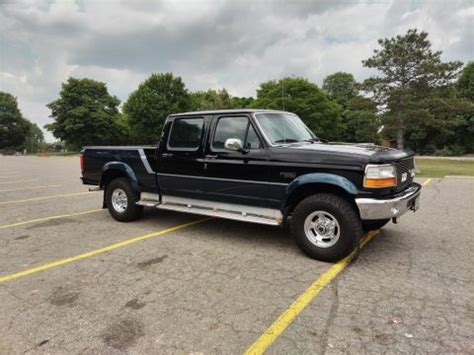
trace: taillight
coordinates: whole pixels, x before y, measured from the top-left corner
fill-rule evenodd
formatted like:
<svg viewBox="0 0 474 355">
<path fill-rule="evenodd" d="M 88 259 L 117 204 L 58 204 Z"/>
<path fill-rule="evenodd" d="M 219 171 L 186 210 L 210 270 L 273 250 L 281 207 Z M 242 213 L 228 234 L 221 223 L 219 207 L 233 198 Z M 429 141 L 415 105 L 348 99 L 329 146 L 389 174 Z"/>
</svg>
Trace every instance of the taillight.
<svg viewBox="0 0 474 355">
<path fill-rule="evenodd" d="M 84 169 L 84 156 L 82 152 L 80 155 L 80 165 L 81 173 L 83 173 Z"/>
</svg>

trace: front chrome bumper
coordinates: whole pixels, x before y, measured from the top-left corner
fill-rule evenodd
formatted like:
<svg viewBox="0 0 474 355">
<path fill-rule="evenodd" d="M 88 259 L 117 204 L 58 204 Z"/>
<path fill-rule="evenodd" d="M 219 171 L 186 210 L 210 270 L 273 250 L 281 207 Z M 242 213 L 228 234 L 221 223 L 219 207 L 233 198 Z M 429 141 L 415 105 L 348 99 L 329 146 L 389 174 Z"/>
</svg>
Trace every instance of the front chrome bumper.
<svg viewBox="0 0 474 355">
<path fill-rule="evenodd" d="M 355 201 L 359 209 L 360 215 L 362 220 L 377 220 L 398 217 L 402 215 L 409 210 L 416 211 L 419 206 L 419 199 L 421 191 L 421 185 L 413 183 L 397 197 L 388 199 L 360 198 L 356 198 Z"/>
</svg>

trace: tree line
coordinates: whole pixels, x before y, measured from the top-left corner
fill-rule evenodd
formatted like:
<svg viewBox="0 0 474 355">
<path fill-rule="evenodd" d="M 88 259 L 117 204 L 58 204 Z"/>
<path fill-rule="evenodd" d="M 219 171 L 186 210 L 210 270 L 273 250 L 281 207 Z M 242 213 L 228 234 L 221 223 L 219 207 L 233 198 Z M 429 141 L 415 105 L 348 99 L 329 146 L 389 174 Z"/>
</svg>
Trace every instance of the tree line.
<svg viewBox="0 0 474 355">
<path fill-rule="evenodd" d="M 35 152 L 45 147 L 43 132 L 36 124 L 31 122 L 23 116 L 18 107 L 17 99 L 13 95 L 0 91 L 0 152 L 12 152 L 25 150 Z"/>
<path fill-rule="evenodd" d="M 170 73 L 153 73 L 131 93 L 121 108 L 119 99 L 108 92 L 106 84 L 89 78 L 69 78 L 62 86 L 58 99 L 48 104 L 53 122 L 44 127 L 56 137 L 66 142 L 69 149 L 78 149 L 85 145 L 132 144 L 155 144 L 159 141 L 161 129 L 167 116 L 172 113 L 213 109 L 254 108 L 278 109 L 294 112 L 321 138 L 331 141 L 362 142 L 380 143 L 382 139 L 401 148 L 409 147 L 421 154 L 457 155 L 474 152 L 474 61 L 464 65 L 459 61 L 445 62 L 441 60 L 442 51 L 433 51 L 427 34 L 414 29 L 392 38 L 380 39 L 373 55 L 362 62 L 365 67 L 375 69 L 378 74 L 358 83 L 351 73 L 339 72 L 326 76 L 321 87 L 302 77 L 288 77 L 261 83 L 257 89 L 256 97 L 233 97 L 226 89 L 189 92 L 181 78 Z M 34 124 L 27 124 L 16 106 L 16 98 L 6 93 L 0 93 L 0 133 L 1 147 L 25 145 L 28 135 L 35 130 Z"/>
</svg>

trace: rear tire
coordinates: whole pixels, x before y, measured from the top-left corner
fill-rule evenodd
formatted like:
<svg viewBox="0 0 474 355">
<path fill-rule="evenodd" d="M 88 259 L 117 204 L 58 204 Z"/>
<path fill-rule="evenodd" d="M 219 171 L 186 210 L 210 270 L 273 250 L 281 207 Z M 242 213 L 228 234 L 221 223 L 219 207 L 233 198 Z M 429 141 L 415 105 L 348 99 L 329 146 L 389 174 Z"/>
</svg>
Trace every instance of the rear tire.
<svg viewBox="0 0 474 355">
<path fill-rule="evenodd" d="M 132 189 L 127 179 L 125 178 L 116 178 L 109 183 L 106 188 L 105 193 L 106 202 L 109 212 L 114 219 L 121 222 L 127 222 L 132 221 L 140 217 L 143 210 L 143 206 L 136 205 L 138 198 L 137 194 Z"/>
<path fill-rule="evenodd" d="M 390 220 L 391 219 L 385 219 L 381 220 L 376 220 L 364 221 L 362 222 L 363 226 L 363 229 L 366 231 L 376 230 L 381 228 L 387 224 Z"/>
<path fill-rule="evenodd" d="M 296 207 L 293 213 L 291 224 L 292 234 L 297 244 L 303 252 L 315 259 L 323 261 L 333 262 L 337 261 L 346 256 L 355 249 L 363 233 L 361 221 L 357 213 L 351 204 L 346 200 L 338 195 L 322 193 L 310 196 L 300 202 Z"/>
</svg>

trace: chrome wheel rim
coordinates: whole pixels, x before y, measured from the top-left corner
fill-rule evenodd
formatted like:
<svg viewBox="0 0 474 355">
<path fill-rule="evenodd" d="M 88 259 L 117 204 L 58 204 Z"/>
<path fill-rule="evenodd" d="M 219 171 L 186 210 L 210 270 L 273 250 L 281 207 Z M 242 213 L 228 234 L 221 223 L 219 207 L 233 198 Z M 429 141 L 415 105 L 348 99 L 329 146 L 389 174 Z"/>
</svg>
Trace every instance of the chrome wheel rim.
<svg viewBox="0 0 474 355">
<path fill-rule="evenodd" d="M 336 218 L 331 214 L 325 211 L 315 211 L 308 215 L 305 220 L 304 227 L 305 234 L 308 240 L 314 245 L 321 248 L 329 248 L 336 244 L 340 236 L 340 226 Z"/>
<path fill-rule="evenodd" d="M 124 190 L 118 188 L 113 191 L 111 199 L 114 210 L 120 213 L 122 213 L 127 209 L 128 203 L 128 199 L 126 194 Z"/>
</svg>

